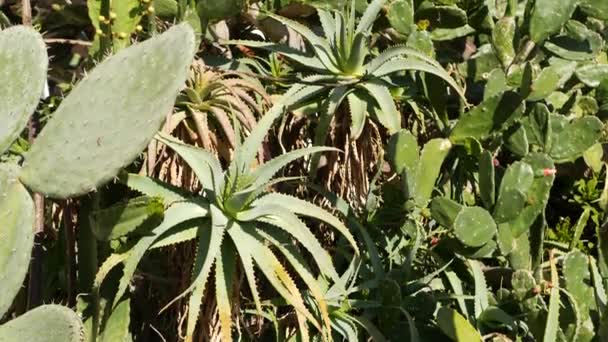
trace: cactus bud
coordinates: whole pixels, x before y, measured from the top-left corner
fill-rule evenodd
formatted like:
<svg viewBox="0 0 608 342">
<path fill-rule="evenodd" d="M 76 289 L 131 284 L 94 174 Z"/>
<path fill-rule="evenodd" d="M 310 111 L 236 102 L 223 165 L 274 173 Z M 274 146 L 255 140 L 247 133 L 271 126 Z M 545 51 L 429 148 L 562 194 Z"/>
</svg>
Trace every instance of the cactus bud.
<svg viewBox="0 0 608 342">
<path fill-rule="evenodd" d="M 153 6 L 149 6 L 147 9 L 147 11 L 149 14 L 153 14 L 155 12 L 155 8 Z"/>
<path fill-rule="evenodd" d="M 439 243 L 440 239 L 438 237 L 434 236 L 431 239 L 431 246 L 435 246 Z"/>
<path fill-rule="evenodd" d="M 543 175 L 546 176 L 551 176 L 556 174 L 557 172 L 558 171 L 554 168 L 546 168 L 544 169 L 543 170 Z"/>
</svg>

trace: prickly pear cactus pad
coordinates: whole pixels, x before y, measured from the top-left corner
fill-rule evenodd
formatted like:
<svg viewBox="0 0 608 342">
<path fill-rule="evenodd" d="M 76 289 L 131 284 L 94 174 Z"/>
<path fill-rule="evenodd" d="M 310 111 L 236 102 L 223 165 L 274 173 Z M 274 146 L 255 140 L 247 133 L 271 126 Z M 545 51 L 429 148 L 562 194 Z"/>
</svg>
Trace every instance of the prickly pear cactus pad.
<svg viewBox="0 0 608 342">
<path fill-rule="evenodd" d="M 0 318 L 6 313 L 20 289 L 28 269 L 34 237 L 33 231 L 34 215 L 34 205 L 29 194 L 16 178 L 17 167 L 7 164 L 0 164 L 0 290 Z"/>
<path fill-rule="evenodd" d="M 6 151 L 24 129 L 29 117 L 35 109 L 42 94 L 48 65 L 48 58 L 45 45 L 39 33 L 32 29 L 22 26 L 16 26 L 0 31 L 0 154 Z"/>
<path fill-rule="evenodd" d="M 28 341 L 29 342 L 79 342 L 84 340 L 84 336 L 83 327 L 80 319 L 77 314 L 68 308 L 57 305 L 44 305 L 28 312 L 23 315 L 0 326 L 0 342 Z"/>
<path fill-rule="evenodd" d="M 65 198 L 86 193 L 108 181 L 118 173 L 119 169 L 132 161 L 144 148 L 159 128 L 164 118 L 171 110 L 180 87 L 185 83 L 188 69 L 195 52 L 195 39 L 193 31 L 187 24 L 180 24 L 158 36 L 123 50 L 103 62 L 81 81 L 61 104 L 38 138 L 27 156 L 20 177 L 24 184 L 34 190 L 55 198 Z"/>
</svg>

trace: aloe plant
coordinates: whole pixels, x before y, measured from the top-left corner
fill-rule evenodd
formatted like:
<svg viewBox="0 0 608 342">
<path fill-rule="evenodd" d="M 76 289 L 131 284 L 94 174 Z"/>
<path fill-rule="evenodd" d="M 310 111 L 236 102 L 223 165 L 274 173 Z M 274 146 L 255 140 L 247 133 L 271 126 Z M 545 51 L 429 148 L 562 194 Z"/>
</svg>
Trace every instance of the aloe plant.
<svg viewBox="0 0 608 342">
<path fill-rule="evenodd" d="M 202 146 L 207 150 L 217 150 L 222 144 L 216 140 L 226 140 L 229 147 L 235 149 L 238 131 L 234 128 L 239 127 L 250 132 L 256 124 L 257 118 L 261 116 L 271 101 L 269 96 L 257 80 L 245 77 L 237 73 L 210 70 L 199 61 L 192 66 L 187 86 L 182 95 L 178 100 L 178 106 L 187 109 L 196 128 Z M 215 145 L 210 137 L 215 131 L 222 134 L 215 138 Z M 235 119 L 239 121 L 238 126 L 231 122 Z"/>
<path fill-rule="evenodd" d="M 327 96 L 319 121 L 315 135 L 315 145 L 321 145 L 325 142 L 327 131 L 335 112 L 346 99 L 350 109 L 352 139 L 356 139 L 360 136 L 368 115 L 373 117 L 392 134 L 397 132 L 401 127 L 401 116 L 390 93 L 391 85 L 387 80 L 390 76 L 406 71 L 420 71 L 435 75 L 446 81 L 459 95 L 464 96 L 460 87 L 443 68 L 439 63 L 416 50 L 402 46 L 395 46 L 387 49 L 377 56 L 373 57 L 368 46 L 373 25 L 385 2 L 384 0 L 374 0 L 368 6 L 357 24 L 354 1 L 345 12 L 332 12 L 322 9 L 317 9 L 325 37 L 316 34 L 309 28 L 295 21 L 269 13 L 269 17 L 287 26 L 302 36 L 307 43 L 307 51 L 300 51 L 283 45 L 263 42 L 236 40 L 226 43 L 261 48 L 281 54 L 316 75 L 306 79 L 307 83 L 315 83 L 311 87 L 321 87 Z"/>
<path fill-rule="evenodd" d="M 151 235 L 142 238 L 126 254 L 123 273 L 116 296 L 115 306 L 125 292 L 129 281 L 144 253 L 156 243 L 164 244 L 161 238 L 171 240 L 171 230 L 180 223 L 194 219 L 209 218 L 199 225 L 195 234 L 186 237 L 198 239 L 198 250 L 194 266 L 192 284 L 172 302 L 188 295 L 191 309 L 188 314 L 186 335 L 188 341 L 193 338 L 201 304 L 212 266 L 215 265 L 214 281 L 223 339 L 232 340 L 232 289 L 237 256 L 240 260 L 257 309 L 261 313 L 261 302 L 253 266 L 255 263 L 275 289 L 296 310 L 301 334 L 308 339 L 307 320 L 320 330 L 322 325 L 329 325 L 327 309 L 318 283 L 304 261 L 302 254 L 290 246 L 289 239 L 293 238 L 309 252 L 324 276 L 337 282 L 339 277 L 331 258 L 311 231 L 297 216 L 306 216 L 320 220 L 337 229 L 357 251 L 357 246 L 351 234 L 341 221 L 323 209 L 305 201 L 290 196 L 268 191 L 268 187 L 287 179 L 273 177 L 282 167 L 294 160 L 310 154 L 329 150 L 329 148 L 316 147 L 293 151 L 269 161 L 252 170 L 250 166 L 256 154 L 259 143 L 276 117 L 296 101 L 286 94 L 255 127 L 248 138 L 235 150 L 235 157 L 225 172 L 216 157 L 201 149 L 187 145 L 172 137 L 162 134 L 157 135 L 157 140 L 171 148 L 187 162 L 197 175 L 204 190 L 200 197 L 184 197 L 161 187 L 144 188 L 130 176 L 126 178 L 126 184 L 150 196 L 163 196 L 167 207 L 163 222 L 151 231 Z M 274 252 L 267 246 L 268 242 L 277 247 L 307 286 L 319 304 L 323 319 L 320 324 L 305 305 L 302 296 L 293 280 Z M 307 91 L 296 89 L 292 92 Z"/>
</svg>

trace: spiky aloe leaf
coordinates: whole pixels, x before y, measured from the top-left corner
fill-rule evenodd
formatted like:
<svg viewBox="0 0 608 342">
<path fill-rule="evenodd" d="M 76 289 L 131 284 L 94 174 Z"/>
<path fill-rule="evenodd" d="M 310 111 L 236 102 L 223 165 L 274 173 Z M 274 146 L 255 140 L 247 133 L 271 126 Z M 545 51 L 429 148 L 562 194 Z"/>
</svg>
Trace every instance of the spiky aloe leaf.
<svg viewBox="0 0 608 342">
<path fill-rule="evenodd" d="M 247 170 L 254 159 L 268 131 L 275 120 L 287 110 L 303 103 L 309 99 L 325 91 L 325 86 L 309 85 L 294 85 L 284 94 L 278 102 L 274 104 L 272 108 L 267 112 L 254 128 L 250 134 L 240 147 L 238 152 L 230 165 L 230 170 L 234 171 L 238 170 L 242 171 Z M 323 78 L 323 76 L 315 75 L 303 79 L 308 82 L 314 82 Z"/>
<path fill-rule="evenodd" d="M 229 40 L 220 42 L 224 44 L 235 45 L 241 45 L 254 48 L 260 48 L 274 53 L 278 53 L 287 58 L 306 67 L 308 69 L 318 73 L 323 73 L 330 71 L 336 74 L 340 72 L 335 66 L 327 67 L 318 59 L 310 56 L 299 50 L 293 48 L 286 45 L 269 42 L 265 42 L 249 40 Z"/>
<path fill-rule="evenodd" d="M 133 232 L 144 224 L 156 226 L 162 221 L 164 210 L 163 202 L 160 199 L 143 196 L 129 200 L 128 202 L 115 204 L 111 207 L 94 211 L 90 214 L 91 228 L 97 239 L 104 241 L 115 239 Z"/>
<path fill-rule="evenodd" d="M 479 318 L 484 311 L 489 307 L 488 296 L 488 291 L 485 276 L 482 269 L 482 265 L 480 262 L 473 260 L 468 260 L 468 263 L 472 271 L 474 280 L 475 288 L 475 301 L 474 305 L 476 318 Z"/>
<path fill-rule="evenodd" d="M 282 229 L 294 237 L 296 241 L 308 250 L 319 267 L 322 273 L 337 281 L 339 277 L 334 265 L 328 252 L 323 248 L 318 240 L 304 222 L 286 208 L 280 204 L 253 205 L 251 209 L 237 213 L 237 219 L 242 222 L 253 221 L 258 221 L 270 224 Z"/>
<path fill-rule="evenodd" d="M 305 260 L 294 244 L 290 241 L 289 236 L 280 230 L 269 227 L 258 227 L 257 233 L 272 244 L 285 256 L 289 263 L 294 269 L 299 277 L 303 280 L 306 285 L 311 292 L 319 307 L 325 326 L 329 329 L 330 323 L 329 314 L 326 301 L 321 290 L 320 284 L 309 269 Z"/>
<path fill-rule="evenodd" d="M 152 197 L 158 197 L 163 199 L 165 204 L 168 206 L 177 201 L 184 200 L 187 195 L 183 190 L 172 185 L 159 180 L 135 174 L 123 173 L 119 177 L 119 181 L 131 189 L 136 191 L 144 195 Z"/>
<path fill-rule="evenodd" d="M 46 79 L 46 75 L 48 64 L 48 58 L 45 45 L 39 33 L 31 28 L 23 26 L 16 26 L 0 31 L 0 77 L 3 81 L 0 84 L 0 132 L 0 154 L 4 153 L 21 133 L 25 127 L 29 117 L 35 109 L 41 96 Z"/>
<path fill-rule="evenodd" d="M 274 175 L 291 162 L 311 154 L 316 154 L 329 151 L 339 151 L 338 149 L 329 147 L 308 147 L 291 151 L 274 158 L 259 166 L 251 173 L 254 180 L 253 187 L 256 188 L 263 186 L 269 182 Z"/>
<path fill-rule="evenodd" d="M 180 224 L 171 229 L 163 234 L 159 238 L 150 248 L 153 249 L 162 248 L 187 242 L 195 239 L 198 237 L 199 229 L 208 226 L 209 222 L 207 218 L 203 219 L 193 220 Z"/>
<path fill-rule="evenodd" d="M 464 315 L 468 317 L 469 315 L 467 306 L 463 297 L 465 294 L 463 290 L 463 283 L 456 273 L 453 271 L 449 271 L 445 270 L 445 275 L 448 281 L 453 292 L 457 296 L 456 300 L 459 308 Z"/>
<path fill-rule="evenodd" d="M 304 39 L 310 43 L 313 48 L 315 56 L 323 65 L 326 70 L 332 70 L 332 74 L 340 74 L 340 70 L 338 61 L 333 53 L 328 41 L 325 39 L 317 35 L 310 29 L 304 25 L 296 21 L 277 15 L 271 13 L 267 13 L 268 16 L 289 27 L 301 35 Z"/>
<path fill-rule="evenodd" d="M 369 104 L 364 100 L 366 97 L 365 93 L 361 90 L 355 90 L 347 95 L 347 98 L 350 112 L 351 126 L 351 139 L 355 140 L 359 138 L 363 130 L 366 121 Z"/>
<path fill-rule="evenodd" d="M 386 1 L 387 0 L 373 0 L 367 7 L 363 15 L 360 20 L 355 32 L 362 33 L 366 33 L 371 30 L 372 26 L 378 15 L 381 11 Z"/>
<path fill-rule="evenodd" d="M 284 298 L 301 314 L 312 324 L 318 329 L 322 329 L 315 318 L 305 306 L 302 297 L 293 280 L 283 265 L 278 260 L 274 254 L 254 232 L 255 228 L 246 224 L 243 226 L 235 224 L 228 232 L 235 245 L 240 256 L 244 257 L 252 258 L 277 292 Z"/>
<path fill-rule="evenodd" d="M 369 81 L 361 84 L 361 87 L 367 91 L 371 97 L 375 100 L 379 107 L 379 110 L 375 111 L 376 117 L 381 124 L 388 130 L 389 134 L 395 134 L 401 127 L 401 115 L 397 109 L 397 108 L 390 92 L 387 86 L 380 81 Z"/>
<path fill-rule="evenodd" d="M 235 252 L 234 248 L 229 244 L 225 244 L 222 248 L 221 252 L 215 259 L 215 286 L 216 298 L 221 328 L 222 341 L 232 341 L 232 335 L 231 331 L 232 321 L 232 316 L 231 303 L 230 299 L 234 285 L 236 267 Z"/>
<path fill-rule="evenodd" d="M 480 333 L 461 315 L 456 311 L 445 306 L 440 308 L 437 314 L 437 322 L 441 331 L 454 341 L 461 342 L 459 341 L 481 342 L 482 340 Z"/>
<path fill-rule="evenodd" d="M 464 98 L 464 93 L 461 88 L 447 72 L 443 67 L 428 63 L 419 59 L 419 58 L 410 57 L 408 58 L 398 58 L 392 59 L 380 65 L 377 69 L 370 73 L 374 76 L 379 78 L 399 72 L 408 71 L 419 71 L 431 74 L 437 76 L 448 83 L 460 96 Z M 373 61 L 369 63 L 371 65 Z"/>
<path fill-rule="evenodd" d="M 552 286 L 549 301 L 549 305 L 546 324 L 543 338 L 543 342 L 552 342 L 556 341 L 559 329 L 560 329 L 559 324 L 560 297 L 559 292 L 560 291 L 559 280 L 556 267 L 554 260 L 550 260 L 551 266 L 551 280 Z M 550 251 L 550 259 L 552 259 L 552 251 Z"/>
<path fill-rule="evenodd" d="M 128 256 L 124 263 L 123 275 L 120 279 L 113 306 L 115 307 L 122 298 L 133 275 L 141 259 L 154 242 L 167 231 L 180 223 L 190 220 L 208 216 L 209 212 L 208 208 L 203 204 L 191 201 L 177 202 L 166 210 L 163 222 L 157 227 L 152 230 L 149 235 L 142 237 L 129 252 Z"/>
<path fill-rule="evenodd" d="M 204 189 L 211 191 L 216 191 L 221 188 L 224 180 L 223 177 L 223 172 L 220 164 L 216 157 L 207 151 L 190 145 L 185 144 L 176 138 L 160 132 L 156 137 L 157 140 L 167 145 L 182 157 L 192 169 L 199 179 L 199 181 Z"/>
<path fill-rule="evenodd" d="M 23 315 L 0 326 L 0 341 L 20 341 L 43 342 L 83 342 L 84 334 L 82 323 L 77 314 L 71 310 L 63 306 L 55 305 L 44 305 L 29 311 Z"/>
<path fill-rule="evenodd" d="M 99 65 L 80 83 L 60 105 L 28 153 L 20 178 L 29 188 L 55 198 L 64 198 L 83 194 L 94 189 L 118 174 L 119 169 L 133 160 L 146 146 L 173 105 L 179 90 L 186 79 L 188 69 L 195 51 L 193 31 L 186 23 L 174 27 L 162 34 L 137 45 L 122 50 Z M 171 77 L 158 77 L 163 75 Z"/>
<path fill-rule="evenodd" d="M 16 178 L 17 168 L 7 164 L 0 164 L 0 284 L 2 291 L 0 295 L 0 318 L 6 313 L 22 285 L 29 267 L 30 257 L 34 242 L 34 234 L 33 230 L 34 220 L 34 203 L 26 189 L 19 182 Z"/>
<path fill-rule="evenodd" d="M 578 245 L 580 238 L 581 237 L 589 219 L 591 213 L 591 209 L 589 208 L 585 208 L 583 212 L 577 221 L 575 227 L 571 242 L 570 241 L 569 248 L 573 251 Z"/>
<path fill-rule="evenodd" d="M 199 228 L 199 239 L 197 249 L 197 253 L 193 269 L 192 282 L 188 288 L 170 302 L 165 308 L 190 292 L 189 305 L 190 309 L 188 313 L 186 337 L 192 337 L 199 317 L 200 308 L 207 284 L 207 280 L 214 262 L 221 252 L 222 245 L 226 229 L 230 228 L 228 219 L 216 206 L 210 205 L 211 225 Z"/>
<path fill-rule="evenodd" d="M 335 113 L 345 98 L 348 94 L 348 88 L 345 86 L 341 86 L 331 90 L 328 97 L 323 106 L 323 110 L 319 114 L 319 121 L 315 130 L 314 138 L 313 142 L 314 146 L 321 146 L 325 145 L 330 126 Z M 312 157 L 311 166 L 311 178 L 315 178 L 321 154 L 316 154 Z M 352 132 L 353 135 L 359 135 L 360 131 Z M 357 122 L 361 121 L 361 118 L 357 118 L 352 122 Z M 363 117 L 363 122 L 365 121 Z"/>
<path fill-rule="evenodd" d="M 130 329 L 130 300 L 128 299 L 119 303 L 115 309 L 113 309 L 111 314 L 107 320 L 104 327 L 97 341 L 102 342 L 127 342 L 132 340 Z"/>
<path fill-rule="evenodd" d="M 359 254 L 359 249 L 354 238 L 348 229 L 340 220 L 324 209 L 316 205 L 289 195 L 277 193 L 270 193 L 255 201 L 252 205 L 260 205 L 278 203 L 294 213 L 302 216 L 306 216 L 326 223 L 333 227 L 344 236 L 354 249 L 356 254 Z"/>
</svg>

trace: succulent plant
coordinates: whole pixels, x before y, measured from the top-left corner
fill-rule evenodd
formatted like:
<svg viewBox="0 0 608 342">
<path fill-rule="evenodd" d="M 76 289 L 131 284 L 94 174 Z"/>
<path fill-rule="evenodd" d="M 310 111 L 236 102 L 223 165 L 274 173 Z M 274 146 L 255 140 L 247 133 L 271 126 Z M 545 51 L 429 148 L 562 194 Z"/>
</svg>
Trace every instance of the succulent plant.
<svg viewBox="0 0 608 342">
<path fill-rule="evenodd" d="M 30 189 L 55 198 L 66 198 L 84 194 L 115 177 L 121 168 L 132 161 L 146 146 L 172 108 L 176 97 L 185 80 L 194 52 L 194 33 L 186 23 L 173 28 L 159 36 L 118 52 L 99 65 L 82 81 L 76 86 L 55 112 L 29 151 L 19 177 Z M 158 79 L 154 73 L 149 73 L 150 68 L 161 70 L 174 76 Z M 128 133 L 137 132 L 135 140 Z M 129 144 L 124 144 L 124 139 L 129 139 Z M 120 93 L 115 89 L 124 89 Z M 71 141 L 75 144 L 65 144 Z"/>
<path fill-rule="evenodd" d="M 23 131 L 30 116 L 36 107 L 41 96 L 46 82 L 46 75 L 48 59 L 44 43 L 38 33 L 32 29 L 22 26 L 16 26 L 0 31 L 0 78 L 7 80 L 13 80 L 12 82 L 4 81 L 0 86 L 0 117 L 3 123 L 0 129 L 0 154 L 4 153 Z"/>
<path fill-rule="evenodd" d="M 309 154 L 328 150 L 328 148 L 315 147 L 290 152 L 267 162 L 252 171 L 250 166 L 257 153 L 257 147 L 272 123 L 286 108 L 296 105 L 299 97 L 292 96 L 292 92 L 306 91 L 299 89 L 292 89 L 266 114 L 243 143 L 235 152 L 235 156 L 227 170 L 223 171 L 218 160 L 208 152 L 182 143 L 174 138 L 161 134 L 157 136 L 158 141 L 169 146 L 187 162 L 197 175 L 204 190 L 201 197 L 188 197 L 176 202 L 170 202 L 165 197 L 166 209 L 163 222 L 151 231 L 150 235 L 141 238 L 126 255 L 124 270 L 116 296 L 115 305 L 125 292 L 127 285 L 144 253 L 180 223 L 194 219 L 209 218 L 199 226 L 196 234 L 187 238 L 198 238 L 198 251 L 193 271 L 192 285 L 171 302 L 190 294 L 190 310 L 187 321 L 187 340 L 192 340 L 209 274 L 215 264 L 215 290 L 224 340 L 232 340 L 232 287 L 237 258 L 239 257 L 257 309 L 261 313 L 261 304 L 253 266 L 254 262 L 281 296 L 296 309 L 301 335 L 308 339 L 306 320 L 319 329 L 329 325 L 328 312 L 317 281 L 312 275 L 301 254 L 287 242 L 292 237 L 310 252 L 323 275 L 338 282 L 339 277 L 329 256 L 309 229 L 297 216 L 309 216 L 335 227 L 357 251 L 357 246 L 349 230 L 334 216 L 319 207 L 297 198 L 267 191 L 268 187 L 286 179 L 271 180 L 275 174 L 288 163 Z M 267 246 L 267 241 L 277 247 L 307 286 L 318 303 L 322 318 L 320 323 L 304 305 L 302 297 L 293 280 L 277 257 Z M 169 190 L 156 186 L 145 194 L 154 197 Z M 140 190 L 144 188 L 131 184 L 128 180 L 126 184 Z"/>
<path fill-rule="evenodd" d="M 5 342 L 20 340 L 25 340 L 35 342 L 82 342 L 84 337 L 82 324 L 77 314 L 68 308 L 57 305 L 44 305 L 29 311 L 23 315 L 0 326 L 0 341 Z"/>
<path fill-rule="evenodd" d="M 4 290 L 0 298 L 0 318 L 7 312 L 23 283 L 29 267 L 31 251 L 34 243 L 33 225 L 34 221 L 34 203 L 28 192 L 16 177 L 18 167 L 7 164 L 0 164 L 0 218 L 3 223 L 0 229 L 0 284 Z"/>
<path fill-rule="evenodd" d="M 156 1 L 152 4 L 150 1 L 132 0 L 114 1 L 94 0 L 87 3 L 89 17 L 96 31 L 96 37 L 101 53 L 105 53 L 111 49 L 117 51 L 130 45 L 132 35 L 138 31 L 142 30 L 140 23 L 143 17 L 150 13 L 154 13 Z M 162 2 L 167 4 L 167 1 Z"/>
<path fill-rule="evenodd" d="M 401 127 L 401 118 L 390 92 L 390 85 L 384 80 L 390 76 L 405 71 L 420 71 L 435 75 L 447 82 L 458 94 L 463 95 L 461 88 L 437 62 L 416 50 L 400 46 L 390 47 L 372 60 L 367 44 L 370 38 L 372 26 L 384 4 L 385 0 L 374 0 L 366 9 L 358 24 L 355 26 L 355 7 L 353 1 L 346 14 L 337 11 L 333 13 L 322 9 L 317 10 L 325 36 L 321 37 L 305 26 L 295 21 L 272 14 L 267 14 L 272 18 L 291 28 L 302 36 L 308 44 L 308 51 L 301 51 L 282 45 L 271 43 L 251 41 L 229 41 L 228 43 L 260 48 L 279 53 L 308 69 L 317 75 L 307 80 L 311 88 L 317 88 L 321 92 L 328 93 L 324 112 L 320 114 L 319 122 L 315 136 L 315 145 L 324 145 L 328 127 L 335 112 L 343 101 L 347 100 L 350 109 L 351 121 L 351 137 L 356 140 L 361 133 L 368 115 L 375 117 L 392 134 L 397 132 Z"/>
<path fill-rule="evenodd" d="M 389 145 L 388 152 L 392 160 L 393 167 L 397 174 L 401 175 L 405 193 L 407 198 L 412 198 L 415 204 L 421 207 L 425 207 L 432 194 L 436 180 L 438 176 L 443 161 L 451 149 L 451 144 L 449 140 L 445 139 L 435 139 L 428 142 L 424 147 L 421 154 L 419 153 L 418 144 L 415 137 L 408 130 L 402 130 L 392 136 Z"/>
<path fill-rule="evenodd" d="M 0 164 L 0 216 L 4 225 L 1 229 L 0 282 L 5 290 L 0 299 L 0 316 L 5 314 L 21 287 L 28 269 L 34 238 L 34 203 L 26 187 L 52 197 L 67 198 L 85 193 L 115 176 L 120 168 L 137 156 L 158 129 L 165 114 L 171 110 L 175 98 L 186 77 L 188 67 L 194 54 L 194 36 L 191 28 L 181 24 L 158 37 L 124 50 L 100 64 L 93 72 L 72 91 L 55 113 L 27 155 L 24 168 L 9 164 Z M 0 94 L 0 103 L 6 104 L 8 111 L 0 113 L 11 125 L 2 134 L 2 152 L 20 134 L 40 95 L 46 72 L 46 55 L 41 37 L 30 28 L 15 27 L 0 32 L 0 46 L 15 46 L 10 56 L 5 48 L 0 56 L 6 62 L 1 64 L 5 74 L 13 73 L 16 78 L 15 87 Z M 69 309 L 46 304 L 0 326 L 0 341 L 11 341 L 20 338 L 33 341 L 82 341 L 84 337 L 82 323 L 77 315 Z M 152 82 L 147 69 L 152 64 L 171 72 L 172 77 Z M 144 135 L 139 143 L 126 145 L 121 142 L 112 142 L 112 138 L 123 139 L 132 128 Z M 107 155 L 106 165 L 85 165 L 91 161 L 101 161 L 99 155 Z M 128 87 L 130 93 L 114 91 L 116 86 Z M 174 43 L 182 47 L 179 52 L 169 49 Z M 22 62 L 29 62 L 31 70 L 23 69 Z M 139 95 L 133 97 L 135 89 L 140 89 Z M 71 152 L 64 151 L 70 146 L 75 147 Z M 79 144 L 68 144 L 74 138 Z M 23 103 L 13 103 L 19 98 Z M 76 128 L 81 135 L 74 135 Z M 112 146 L 121 146 L 115 151 Z M 124 227 L 127 232 L 132 228 Z M 137 214 L 136 221 L 142 214 Z"/>
<path fill-rule="evenodd" d="M 228 71 L 212 70 L 204 65 L 201 60 L 192 66 L 186 89 L 178 100 L 178 106 L 186 108 L 194 122 L 201 146 L 210 151 L 216 150 L 223 145 L 220 140 L 227 141 L 229 147 L 233 149 L 236 147 L 237 136 L 241 133 L 234 128 L 239 127 L 245 131 L 250 132 L 256 124 L 257 120 L 272 101 L 261 84 L 255 79 L 246 77 L 238 73 Z M 231 121 L 235 119 L 239 121 L 238 126 Z M 210 138 L 212 134 L 216 134 L 215 139 Z"/>
</svg>

